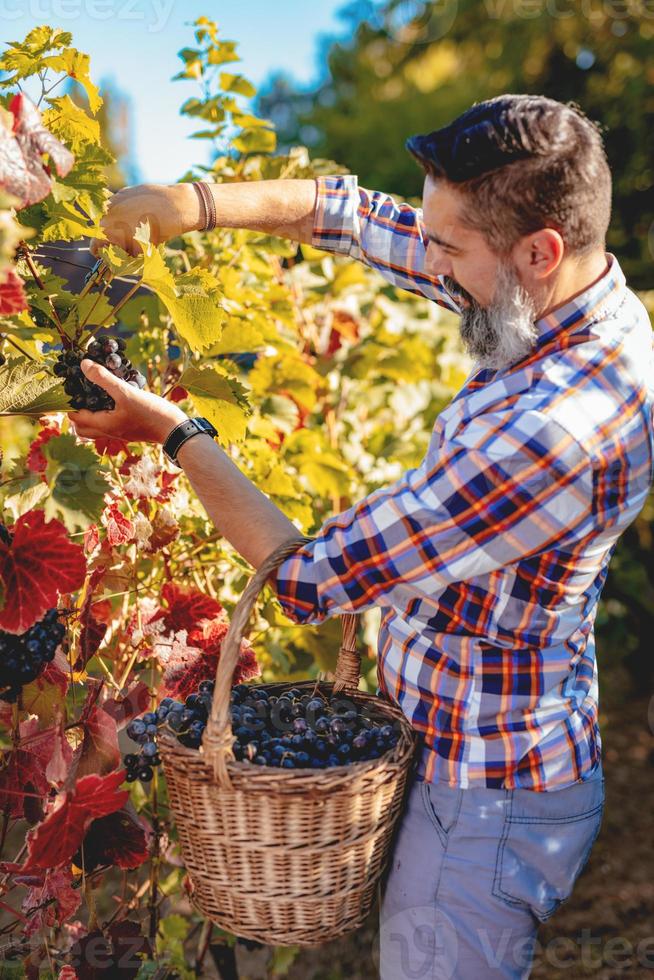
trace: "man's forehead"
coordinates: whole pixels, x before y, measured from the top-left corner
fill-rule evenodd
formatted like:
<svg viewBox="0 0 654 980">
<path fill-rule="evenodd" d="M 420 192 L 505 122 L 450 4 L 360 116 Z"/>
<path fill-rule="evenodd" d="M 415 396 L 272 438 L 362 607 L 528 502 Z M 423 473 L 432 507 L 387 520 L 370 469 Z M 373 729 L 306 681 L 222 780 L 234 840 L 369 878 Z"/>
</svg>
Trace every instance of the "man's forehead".
<svg viewBox="0 0 654 980">
<path fill-rule="evenodd" d="M 460 198 L 456 191 L 445 183 L 427 176 L 423 191 L 423 219 L 426 230 L 430 238 L 440 244 L 448 244 L 455 247 L 461 244 L 461 240 L 469 237 L 470 231 L 461 223 L 460 214 L 461 203 Z"/>
</svg>

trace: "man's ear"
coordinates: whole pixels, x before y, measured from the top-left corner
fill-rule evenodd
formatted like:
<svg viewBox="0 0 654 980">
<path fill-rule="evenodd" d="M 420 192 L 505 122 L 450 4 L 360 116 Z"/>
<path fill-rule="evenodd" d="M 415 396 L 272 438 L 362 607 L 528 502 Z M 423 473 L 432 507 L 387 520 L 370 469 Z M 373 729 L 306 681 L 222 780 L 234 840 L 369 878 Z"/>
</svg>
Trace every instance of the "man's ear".
<svg viewBox="0 0 654 980">
<path fill-rule="evenodd" d="M 522 238 L 513 248 L 513 259 L 523 282 L 530 281 L 542 281 L 550 277 L 560 265 L 565 253 L 565 248 L 563 240 L 559 232 L 551 228 L 545 228 Z"/>
</svg>

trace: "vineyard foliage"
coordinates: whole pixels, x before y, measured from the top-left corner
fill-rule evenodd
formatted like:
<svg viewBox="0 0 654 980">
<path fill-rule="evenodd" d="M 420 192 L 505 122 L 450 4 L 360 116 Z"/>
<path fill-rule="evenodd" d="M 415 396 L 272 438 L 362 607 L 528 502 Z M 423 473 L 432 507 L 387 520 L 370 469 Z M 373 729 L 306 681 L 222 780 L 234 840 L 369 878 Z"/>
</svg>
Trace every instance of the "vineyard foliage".
<svg viewBox="0 0 654 980">
<path fill-rule="evenodd" d="M 252 570 L 209 523 L 185 478 L 153 446 L 77 439 L 67 419 L 71 405 L 53 368 L 59 353 L 92 337 L 122 336 L 132 363 L 146 376 L 148 388 L 213 421 L 229 455 L 305 534 L 316 533 L 324 520 L 421 461 L 435 417 L 465 380 L 470 366 L 459 348 L 457 322 L 431 304 L 394 289 L 352 261 L 257 233 L 219 229 L 153 246 L 147 217 L 139 229 L 141 255 L 135 258 L 114 247 L 104 250 L 109 274 L 77 291 L 46 257 L 49 243 L 68 242 L 83 248 L 102 235 L 100 222 L 109 197 L 104 174 L 111 161 L 96 114 L 103 103 L 86 55 L 74 49 L 70 33 L 42 25 L 4 49 L 0 58 L 0 385 L 0 524 L 0 631 L 20 637 L 56 606 L 67 632 L 53 659 L 14 701 L 0 700 L 0 881 L 5 959 L 28 976 L 91 977 L 84 952 L 100 940 L 108 963 L 128 938 L 139 953 L 132 976 L 149 977 L 154 961 L 167 962 L 183 977 L 194 975 L 187 961 L 203 922 L 190 906 L 161 774 L 148 786 L 124 783 L 125 726 L 185 681 L 214 677 L 230 613 Z M 190 93 L 180 111 L 197 121 L 196 138 L 212 142 L 214 161 L 181 177 L 223 182 L 312 176 L 344 170 L 332 161 L 312 160 L 303 146 L 277 156 L 275 130 L 248 109 L 255 87 L 235 69 L 237 45 L 221 37 L 215 23 L 200 17 L 176 78 Z M 239 678 L 302 679 L 333 669 L 339 642 L 337 621 L 315 628 L 294 627 L 269 591 L 261 597 L 238 669 Z M 361 629 L 365 684 L 375 689 L 375 615 L 368 614 Z"/>
</svg>

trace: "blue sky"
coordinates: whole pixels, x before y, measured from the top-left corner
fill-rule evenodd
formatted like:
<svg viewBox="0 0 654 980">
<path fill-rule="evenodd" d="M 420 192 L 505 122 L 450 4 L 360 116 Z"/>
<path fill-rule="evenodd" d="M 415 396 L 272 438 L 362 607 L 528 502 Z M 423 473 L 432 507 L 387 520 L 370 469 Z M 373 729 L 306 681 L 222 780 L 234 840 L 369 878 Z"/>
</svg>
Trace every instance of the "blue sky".
<svg viewBox="0 0 654 980">
<path fill-rule="evenodd" d="M 202 141 L 188 140 L 188 134 L 201 127 L 179 115 L 179 105 L 199 90 L 196 82 L 173 82 L 169 79 L 183 66 L 176 52 L 194 42 L 190 21 L 203 14 L 217 21 L 223 38 L 238 41 L 242 61 L 229 70 L 239 71 L 259 85 L 273 69 L 283 69 L 305 84 L 317 76 L 318 35 L 340 31 L 340 23 L 336 15 L 345 0 L 137 0 L 0 0 L 0 42 L 21 39 L 34 26 L 45 23 L 71 31 L 77 48 L 90 54 L 93 80 L 111 77 L 132 103 L 134 153 L 143 180 L 166 183 L 176 181 L 193 162 L 205 163 L 207 151 Z"/>
</svg>

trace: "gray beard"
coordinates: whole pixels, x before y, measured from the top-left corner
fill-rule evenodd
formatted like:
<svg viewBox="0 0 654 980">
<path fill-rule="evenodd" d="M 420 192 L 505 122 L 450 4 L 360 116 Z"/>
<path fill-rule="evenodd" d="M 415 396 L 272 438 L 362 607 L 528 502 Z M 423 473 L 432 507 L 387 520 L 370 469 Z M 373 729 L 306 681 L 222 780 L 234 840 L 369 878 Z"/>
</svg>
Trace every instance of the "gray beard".
<svg viewBox="0 0 654 980">
<path fill-rule="evenodd" d="M 454 280 L 449 277 L 442 277 L 446 288 L 457 298 L 463 298 L 460 326 L 460 333 L 464 346 L 478 369 L 502 370 L 523 359 L 533 351 L 539 333 L 535 325 L 536 309 L 531 298 L 519 281 L 512 265 L 503 262 L 498 265 L 495 294 L 488 307 L 483 307 Z"/>
</svg>

